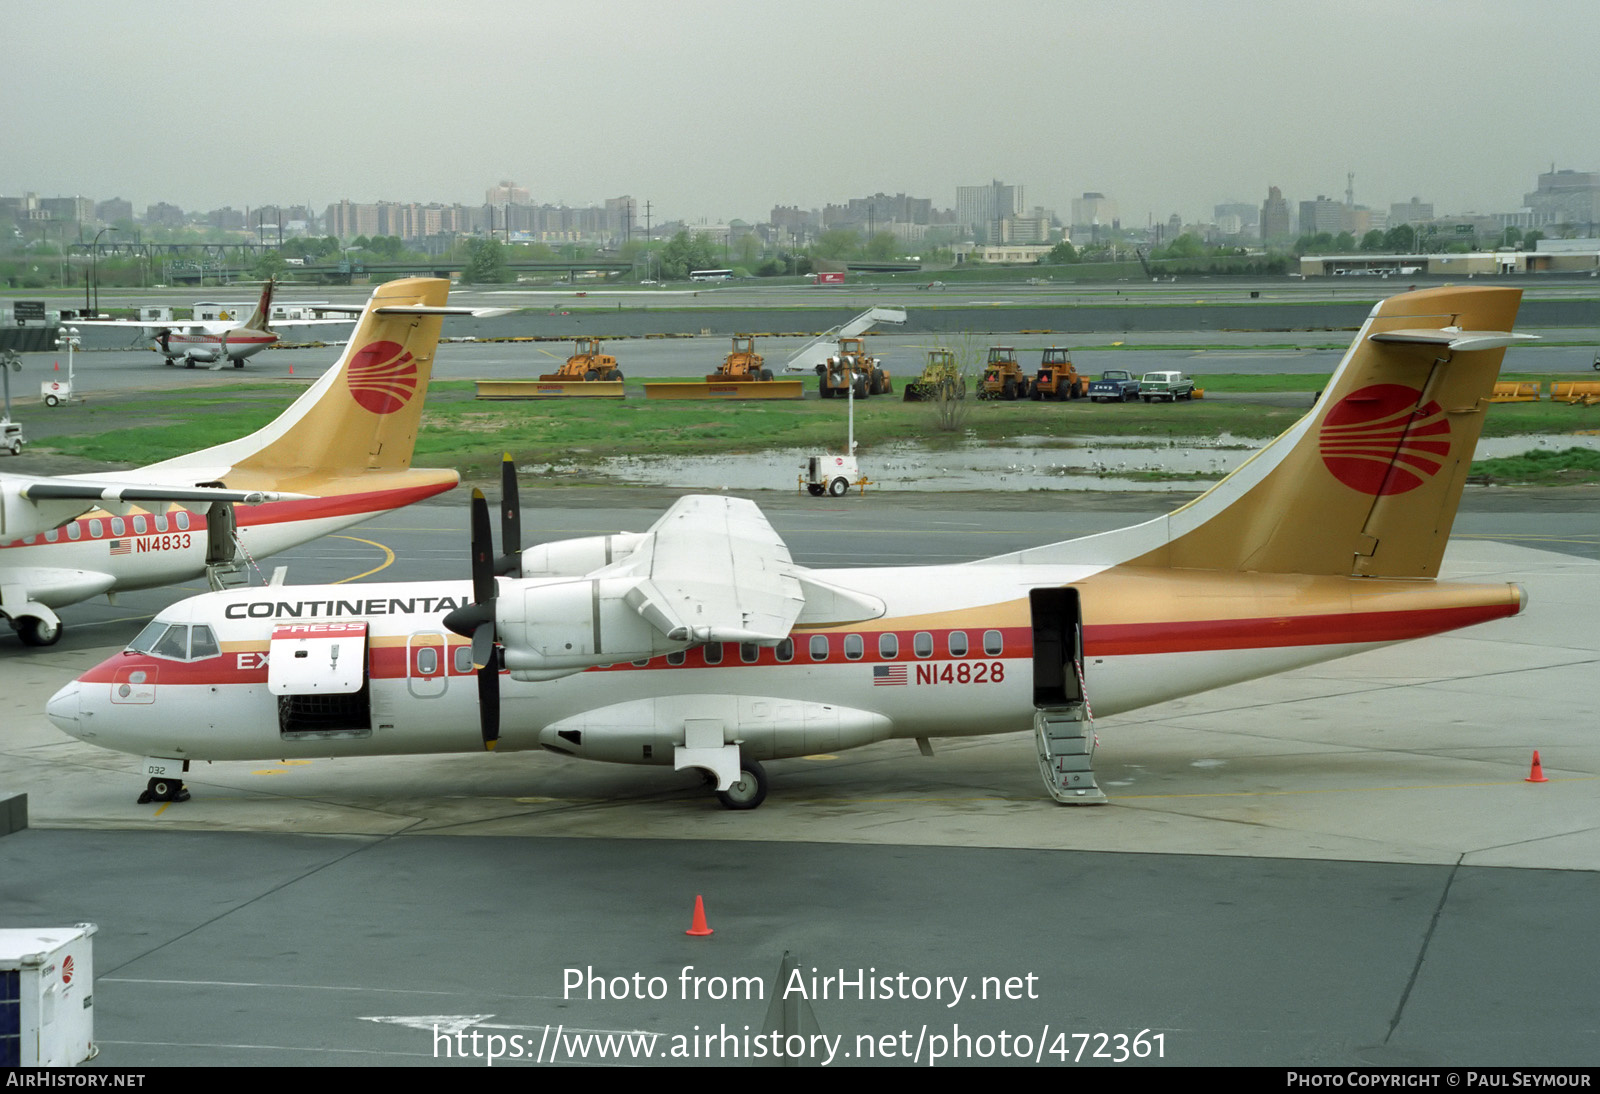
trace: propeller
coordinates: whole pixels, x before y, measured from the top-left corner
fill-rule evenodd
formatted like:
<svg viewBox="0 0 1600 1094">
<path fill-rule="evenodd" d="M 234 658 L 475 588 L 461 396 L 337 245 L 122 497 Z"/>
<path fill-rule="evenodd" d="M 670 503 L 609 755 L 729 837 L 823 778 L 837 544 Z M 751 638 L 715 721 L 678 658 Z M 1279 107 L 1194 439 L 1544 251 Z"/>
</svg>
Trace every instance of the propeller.
<svg viewBox="0 0 1600 1094">
<path fill-rule="evenodd" d="M 509 452 L 503 454 L 502 470 L 501 543 L 503 553 L 496 559 L 495 574 L 521 578 L 521 557 L 522 553 L 520 507 L 515 464 Z"/>
<path fill-rule="evenodd" d="M 514 465 L 508 452 L 502 463 L 502 545 L 507 551 L 499 556 L 494 555 L 491 520 L 484 492 L 474 488 L 471 505 L 472 603 L 447 613 L 442 624 L 454 633 L 472 640 L 472 658 L 477 678 L 481 734 L 486 750 L 493 750 L 499 738 L 500 715 L 499 678 L 502 659 L 497 643 L 495 615 L 497 574 L 521 577 L 520 511 Z"/>
</svg>

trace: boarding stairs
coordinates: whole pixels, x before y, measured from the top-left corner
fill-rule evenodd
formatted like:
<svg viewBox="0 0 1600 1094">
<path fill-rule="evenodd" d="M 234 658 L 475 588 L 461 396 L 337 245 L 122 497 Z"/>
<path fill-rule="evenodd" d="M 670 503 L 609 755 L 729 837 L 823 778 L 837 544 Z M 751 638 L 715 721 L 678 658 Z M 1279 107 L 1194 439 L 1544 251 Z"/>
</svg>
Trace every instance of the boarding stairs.
<svg viewBox="0 0 1600 1094">
<path fill-rule="evenodd" d="M 1079 682 L 1078 696 L 1037 708 L 1033 723 L 1040 768 L 1047 790 L 1058 803 L 1079 805 L 1104 804 L 1109 800 L 1096 782 L 1092 764 L 1096 741 L 1092 712 L 1088 699 L 1081 664 L 1071 661 Z"/>
</svg>

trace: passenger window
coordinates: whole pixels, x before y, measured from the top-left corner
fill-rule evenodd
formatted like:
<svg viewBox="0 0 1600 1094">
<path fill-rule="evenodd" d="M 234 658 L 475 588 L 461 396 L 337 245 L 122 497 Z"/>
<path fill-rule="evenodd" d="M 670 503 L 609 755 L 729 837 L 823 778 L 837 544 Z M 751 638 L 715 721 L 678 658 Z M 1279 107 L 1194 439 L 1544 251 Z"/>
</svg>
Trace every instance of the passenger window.
<svg viewBox="0 0 1600 1094">
<path fill-rule="evenodd" d="M 759 660 L 760 648 L 756 643 L 740 643 L 740 655 L 742 663 L 753 664 Z"/>
<path fill-rule="evenodd" d="M 675 651 L 667 655 L 666 660 L 669 665 L 676 666 L 680 666 L 684 664 L 686 659 L 686 651 Z"/>
<path fill-rule="evenodd" d="M 717 665 L 721 663 L 723 659 L 723 647 L 722 643 L 708 643 L 703 648 L 703 654 L 704 660 L 707 665 Z"/>
<path fill-rule="evenodd" d="M 891 633 L 882 633 L 879 640 L 879 655 L 881 659 L 890 660 L 898 657 L 898 639 L 896 635 Z"/>
<path fill-rule="evenodd" d="M 794 643 L 792 638 L 785 638 L 776 648 L 776 659 L 781 663 L 786 663 L 792 661 L 794 656 Z"/>
<path fill-rule="evenodd" d="M 827 661 L 829 654 L 829 638 L 825 635 L 812 635 L 809 645 L 810 651 L 810 656 L 813 661 Z"/>
<path fill-rule="evenodd" d="M 186 625 L 172 625 L 151 652 L 155 656 L 180 660 L 187 660 L 189 629 Z"/>
<path fill-rule="evenodd" d="M 199 624 L 192 629 L 189 659 L 196 659 L 213 657 L 220 655 L 220 649 L 210 627 Z"/>
<path fill-rule="evenodd" d="M 864 654 L 864 640 L 860 634 L 851 634 L 844 637 L 844 656 L 850 660 L 860 660 Z"/>
<path fill-rule="evenodd" d="M 454 650 L 453 657 L 455 673 L 460 674 L 469 674 L 475 672 L 470 645 L 457 645 Z"/>
<path fill-rule="evenodd" d="M 45 538 L 47 542 L 57 542 L 59 539 L 59 531 L 56 529 L 50 529 L 45 534 Z"/>
<path fill-rule="evenodd" d="M 650 659 L 646 658 L 633 661 L 631 664 L 637 668 L 647 668 L 650 662 Z"/>
<path fill-rule="evenodd" d="M 176 525 L 179 530 L 188 530 L 190 525 L 189 514 L 187 510 L 179 510 L 176 516 Z"/>
<path fill-rule="evenodd" d="M 126 524 L 122 517 L 114 517 L 111 521 L 111 530 L 113 536 L 121 536 L 125 534 L 126 528 Z"/>
<path fill-rule="evenodd" d="M 103 533 L 103 524 L 100 519 L 96 518 L 89 521 L 89 533 L 91 538 L 97 539 L 102 537 Z"/>
<path fill-rule="evenodd" d="M 135 515 L 133 519 L 134 534 L 145 534 L 148 526 L 144 515 Z"/>
<path fill-rule="evenodd" d="M 155 532 L 162 533 L 167 532 L 168 528 L 167 518 L 165 514 L 157 514 L 154 519 Z"/>
<path fill-rule="evenodd" d="M 424 646 L 416 649 L 415 659 L 417 675 L 422 676 L 431 676 L 437 673 L 439 665 L 438 651 L 435 647 Z"/>
<path fill-rule="evenodd" d="M 934 645 L 932 635 L 927 632 L 919 632 L 914 636 L 913 645 L 914 655 L 920 658 L 932 657 Z"/>
<path fill-rule="evenodd" d="M 81 525 L 75 521 L 67 526 L 67 534 L 69 539 L 75 541 L 80 539 L 82 535 L 82 530 Z"/>
<path fill-rule="evenodd" d="M 993 657 L 1001 655 L 1003 649 L 1003 640 L 1000 630 L 987 630 L 983 637 L 985 655 Z"/>
<path fill-rule="evenodd" d="M 952 631 L 949 636 L 948 646 L 950 655 L 954 657 L 965 657 L 968 651 L 968 640 L 964 631 Z"/>
</svg>

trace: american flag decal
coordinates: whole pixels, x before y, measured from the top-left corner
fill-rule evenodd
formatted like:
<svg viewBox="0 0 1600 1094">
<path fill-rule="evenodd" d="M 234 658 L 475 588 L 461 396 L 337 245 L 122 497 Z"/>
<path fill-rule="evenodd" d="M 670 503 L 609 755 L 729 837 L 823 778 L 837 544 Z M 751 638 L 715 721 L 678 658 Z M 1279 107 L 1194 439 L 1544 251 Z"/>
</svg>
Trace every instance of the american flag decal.
<svg viewBox="0 0 1600 1094">
<path fill-rule="evenodd" d="M 130 554 L 131 549 L 131 540 L 125 539 L 114 539 L 109 541 L 110 553 L 113 556 Z"/>
<path fill-rule="evenodd" d="M 907 669 L 904 665 L 883 665 L 873 667 L 873 686 L 904 686 L 908 684 Z"/>
</svg>

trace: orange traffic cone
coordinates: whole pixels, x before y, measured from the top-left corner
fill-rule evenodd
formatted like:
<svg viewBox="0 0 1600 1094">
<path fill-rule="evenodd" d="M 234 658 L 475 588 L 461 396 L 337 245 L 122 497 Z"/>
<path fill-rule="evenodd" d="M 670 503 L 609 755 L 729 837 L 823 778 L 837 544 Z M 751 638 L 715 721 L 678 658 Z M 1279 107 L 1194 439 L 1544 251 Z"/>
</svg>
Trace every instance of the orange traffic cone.
<svg viewBox="0 0 1600 1094">
<path fill-rule="evenodd" d="M 1543 772 L 1539 753 L 1536 749 L 1533 754 L 1530 775 L 1524 780 L 1531 783 L 1543 783 L 1548 781 Z"/>
<path fill-rule="evenodd" d="M 697 894 L 695 901 L 691 926 L 685 933 L 691 936 L 710 936 L 714 931 L 707 925 L 702 896 Z"/>
<path fill-rule="evenodd" d="M 294 373 L 294 367 L 291 363 L 288 370 L 288 374 L 292 376 Z"/>
<path fill-rule="evenodd" d="M 59 371 L 59 361 L 57 360 L 54 365 L 54 371 Z"/>
</svg>

